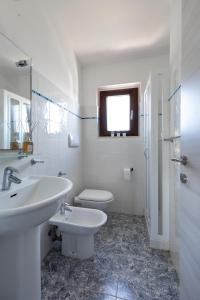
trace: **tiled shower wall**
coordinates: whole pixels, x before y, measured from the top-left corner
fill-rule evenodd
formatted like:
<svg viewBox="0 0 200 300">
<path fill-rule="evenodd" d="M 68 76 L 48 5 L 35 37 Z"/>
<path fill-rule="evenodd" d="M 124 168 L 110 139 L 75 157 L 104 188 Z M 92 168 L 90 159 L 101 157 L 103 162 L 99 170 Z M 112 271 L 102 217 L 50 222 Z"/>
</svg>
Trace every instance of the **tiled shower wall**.
<svg viewBox="0 0 200 300">
<path fill-rule="evenodd" d="M 81 159 L 82 152 L 81 129 L 81 120 L 78 116 L 79 112 L 78 95 L 76 99 L 71 99 L 64 94 L 55 86 L 43 76 L 34 70 L 33 71 L 33 83 L 32 88 L 34 92 L 32 94 L 32 125 L 36 127 L 33 132 L 34 152 L 33 157 L 44 160 L 44 164 L 38 164 L 31 166 L 30 161 L 32 157 L 25 158 L 21 160 L 16 159 L 0 161 L 0 181 L 2 181 L 3 170 L 5 166 L 12 165 L 18 169 L 22 178 L 29 175 L 52 175 L 57 176 L 59 171 L 65 172 L 67 177 L 73 182 L 74 186 L 72 193 L 69 195 L 68 200 L 70 202 L 75 194 L 81 191 L 82 184 L 81 180 L 82 176 Z M 43 258 L 51 246 L 51 241 L 48 235 L 49 224 L 43 224 L 41 227 L 41 253 Z M 70 133 L 80 137 L 80 147 L 76 148 L 68 148 L 68 134 Z"/>
</svg>

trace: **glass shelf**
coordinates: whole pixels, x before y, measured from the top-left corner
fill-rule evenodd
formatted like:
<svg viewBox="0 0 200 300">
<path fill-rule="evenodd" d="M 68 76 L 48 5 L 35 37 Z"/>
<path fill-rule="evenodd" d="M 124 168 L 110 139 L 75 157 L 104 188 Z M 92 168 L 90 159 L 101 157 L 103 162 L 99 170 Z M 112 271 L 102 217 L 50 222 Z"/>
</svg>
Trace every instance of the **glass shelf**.
<svg viewBox="0 0 200 300">
<path fill-rule="evenodd" d="M 19 153 L 14 151 L 10 151 L 0 150 L 0 160 L 18 159 L 20 159 L 28 157 L 33 154 Z"/>
</svg>

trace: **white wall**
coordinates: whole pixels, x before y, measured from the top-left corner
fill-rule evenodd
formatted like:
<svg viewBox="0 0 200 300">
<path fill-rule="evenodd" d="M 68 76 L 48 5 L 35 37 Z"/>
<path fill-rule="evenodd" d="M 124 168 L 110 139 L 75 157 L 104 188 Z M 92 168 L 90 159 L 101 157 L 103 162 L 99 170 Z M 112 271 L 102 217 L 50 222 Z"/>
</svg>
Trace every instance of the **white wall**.
<svg viewBox="0 0 200 300">
<path fill-rule="evenodd" d="M 61 39 L 60 34 L 56 28 L 52 17 L 48 12 L 48 8 L 40 1 L 0 1 L 0 31 L 6 35 L 21 49 L 32 59 L 34 72 L 33 73 L 33 89 L 50 98 L 74 112 L 79 112 L 79 67 L 74 53 L 66 39 Z M 60 170 L 67 173 L 67 176 L 73 181 L 74 185 L 73 193 L 78 193 L 81 189 L 81 158 L 82 148 L 72 149 L 68 148 L 67 143 L 67 136 L 69 132 L 81 136 L 81 126 L 79 118 L 39 97 L 33 94 L 33 121 L 39 122 L 33 134 L 34 148 L 34 155 L 45 160 L 45 164 L 30 166 L 30 159 L 0 161 L 0 182 L 2 179 L 3 168 L 8 165 L 13 165 L 18 167 L 22 177 L 31 174 L 40 174 L 57 175 Z M 42 228 L 41 240 L 42 256 L 48 251 L 50 245 L 50 241 L 48 237 L 48 226 L 44 225 Z M 57 132 L 51 133 L 53 128 L 58 128 Z"/>
<path fill-rule="evenodd" d="M 14 90 L 12 85 L 7 79 L 6 77 L 5 79 L 5 77 L 1 72 L 0 77 L 0 88 L 2 89 L 6 89 L 14 93 Z"/>
<path fill-rule="evenodd" d="M 140 137 L 114 138 L 98 138 L 98 127 L 97 120 L 91 119 L 83 119 L 83 186 L 90 188 L 98 188 L 110 190 L 115 195 L 115 201 L 111 208 L 113 211 L 144 215 L 145 199 L 144 164 L 143 145 L 143 116 L 140 116 Z M 168 68 L 168 56 L 154 57 L 109 64 L 98 64 L 85 66 L 82 71 L 82 79 L 83 99 L 82 106 L 83 116 L 88 117 L 96 117 L 97 109 L 96 105 L 97 101 L 97 89 L 102 86 L 140 82 L 141 84 L 140 107 L 140 114 L 143 114 L 143 94 L 148 77 L 151 71 L 160 73 Z M 129 182 L 123 180 L 123 167 L 134 167 L 133 179 Z"/>
<path fill-rule="evenodd" d="M 62 171 L 67 173 L 67 177 L 73 181 L 74 187 L 72 192 L 68 200 L 70 202 L 74 194 L 80 192 L 82 183 L 81 182 L 82 176 L 81 159 L 82 147 L 76 148 L 68 148 L 68 132 L 81 137 L 81 120 L 76 116 L 41 97 L 37 96 L 36 94 L 32 94 L 32 115 L 33 125 L 37 123 L 37 125 L 33 133 L 34 151 L 33 157 L 38 157 L 44 160 L 44 164 L 32 166 L 30 164 L 31 157 L 20 160 L 15 159 L 11 160 L 0 160 L 0 182 L 2 182 L 3 168 L 8 165 L 17 167 L 22 178 L 28 175 L 36 174 L 43 175 L 53 175 L 57 176 L 58 172 Z M 69 89 L 69 93 L 65 94 L 48 79 L 48 71 L 45 77 L 34 69 L 33 72 L 33 78 L 32 89 L 40 93 L 73 112 L 79 114 L 79 92 L 78 69 L 75 56 L 69 58 L 69 67 L 68 71 L 72 70 L 70 82 L 66 82 L 66 85 L 71 85 L 71 89 Z M 48 236 L 49 227 L 47 223 L 41 226 L 41 249 L 42 257 L 50 250 L 51 240 Z M 12 84 L 6 88 L 12 88 Z"/>
<path fill-rule="evenodd" d="M 62 171 L 67 173 L 67 177 L 73 181 L 74 187 L 72 192 L 68 199 L 69 202 L 71 202 L 73 195 L 80 192 L 82 183 L 81 182 L 82 175 L 81 164 L 81 146 L 78 148 L 68 148 L 68 133 L 70 133 L 81 136 L 81 120 L 72 114 L 52 103 L 34 94 L 33 93 L 32 106 L 32 111 L 33 125 L 38 124 L 33 132 L 34 152 L 33 157 L 43 159 L 46 163 L 31 166 L 30 161 L 32 157 L 25 158 L 21 160 L 14 159 L 10 160 L 0 161 L 0 183 L 2 180 L 3 170 L 5 166 L 14 166 L 19 170 L 21 179 L 22 178 L 29 175 L 52 175 L 57 176 L 58 172 Z M 75 106 L 72 100 L 68 99 L 61 91 L 45 78 L 34 70 L 33 75 L 33 89 L 54 100 L 58 103 L 65 105 L 75 113 L 79 113 L 79 108 L 78 104 Z M 51 241 L 48 235 L 49 224 L 45 224 L 41 226 L 41 243 L 42 257 L 46 254 L 50 247 Z"/>
</svg>

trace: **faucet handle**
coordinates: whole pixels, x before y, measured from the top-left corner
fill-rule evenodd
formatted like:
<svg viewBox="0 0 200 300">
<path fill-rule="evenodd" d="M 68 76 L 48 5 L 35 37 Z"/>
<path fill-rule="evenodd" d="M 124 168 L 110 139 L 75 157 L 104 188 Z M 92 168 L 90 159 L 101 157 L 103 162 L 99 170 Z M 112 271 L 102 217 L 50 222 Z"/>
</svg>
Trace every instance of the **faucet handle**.
<svg viewBox="0 0 200 300">
<path fill-rule="evenodd" d="M 31 165 L 34 165 L 38 163 L 44 163 L 44 160 L 41 160 L 33 158 L 31 160 Z"/>
<path fill-rule="evenodd" d="M 11 174 L 10 174 L 8 178 L 9 181 L 17 184 L 19 184 L 23 181 L 21 179 Z"/>
<path fill-rule="evenodd" d="M 59 177 L 61 177 L 67 175 L 65 172 L 59 171 L 58 176 Z"/>
</svg>

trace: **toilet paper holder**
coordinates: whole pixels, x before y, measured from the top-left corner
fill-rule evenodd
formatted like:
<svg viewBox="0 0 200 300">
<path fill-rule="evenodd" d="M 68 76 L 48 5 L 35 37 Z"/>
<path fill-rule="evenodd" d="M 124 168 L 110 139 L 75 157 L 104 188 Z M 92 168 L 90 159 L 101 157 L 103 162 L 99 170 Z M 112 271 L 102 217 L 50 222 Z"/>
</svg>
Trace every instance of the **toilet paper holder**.
<svg viewBox="0 0 200 300">
<path fill-rule="evenodd" d="M 131 180 L 133 176 L 132 173 L 133 175 L 134 168 L 132 167 L 126 167 L 128 168 L 124 168 L 123 171 L 123 177 L 125 181 L 131 181 Z"/>
<path fill-rule="evenodd" d="M 128 171 L 133 172 L 134 170 L 134 168 L 133 167 L 127 168 L 129 167 L 125 168 L 124 167 L 124 171 L 126 169 Z"/>
</svg>

